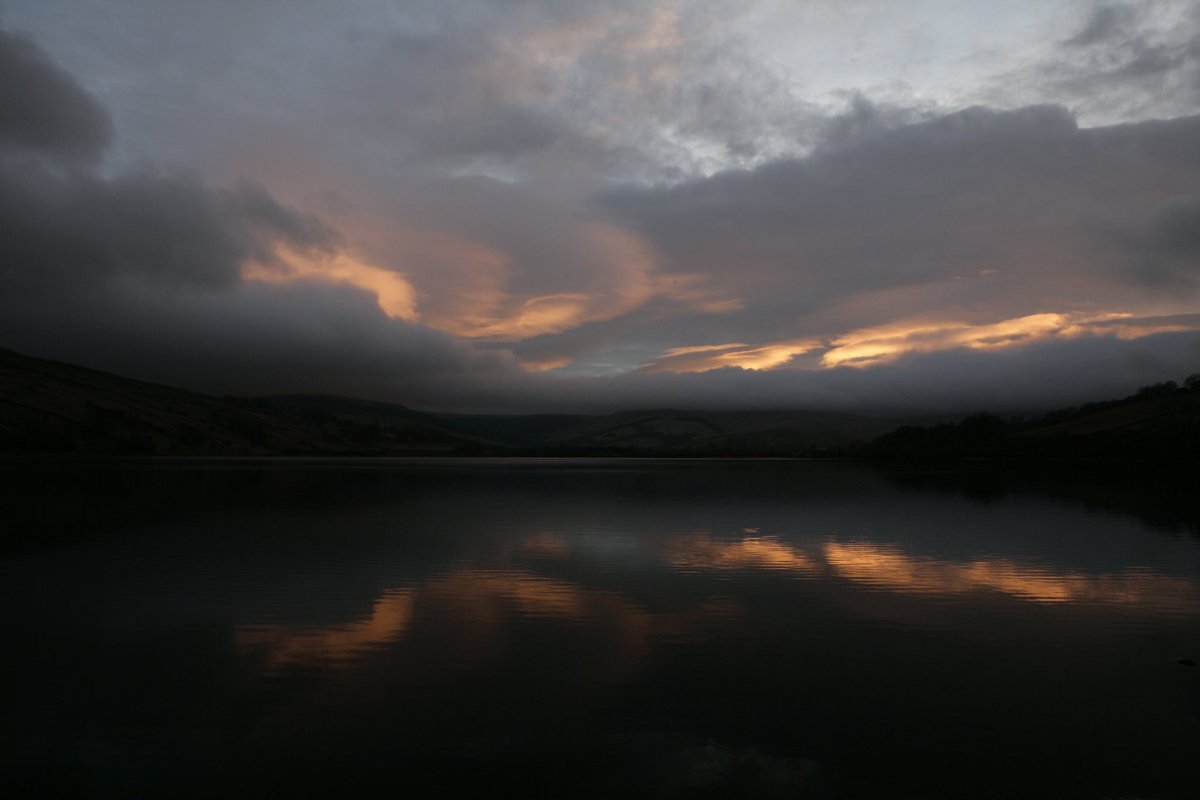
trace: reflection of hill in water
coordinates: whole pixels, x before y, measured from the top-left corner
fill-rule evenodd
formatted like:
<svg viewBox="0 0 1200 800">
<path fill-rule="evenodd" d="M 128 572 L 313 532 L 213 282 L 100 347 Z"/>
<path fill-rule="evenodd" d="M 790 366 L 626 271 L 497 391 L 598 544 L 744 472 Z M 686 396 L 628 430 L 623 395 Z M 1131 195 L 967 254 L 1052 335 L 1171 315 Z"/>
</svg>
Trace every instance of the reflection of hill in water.
<svg viewBox="0 0 1200 800">
<path fill-rule="evenodd" d="M 1088 511 L 1089 496 L 1127 500 L 1101 481 L 1081 496 L 1022 475 L 878 471 L 852 463 L 777 461 L 515 460 L 357 460 L 28 462 L 0 467 L 0 498 L 20 547 L 3 551 L 0 596 L 13 613 L 9 668 L 22 688 L 6 709 L 7 759 L 33 777 L 89 769 L 107 796 L 139 796 L 129 782 L 144 779 L 162 795 L 361 796 L 381 780 L 392 795 L 440 793 L 531 797 L 979 797 L 980 774 L 993 796 L 1028 797 L 1024 784 L 1059 780 L 1096 798 L 1152 773 L 1170 788 L 1194 785 L 1195 718 L 1180 702 L 1181 658 L 1195 658 L 1196 541 L 1148 533 L 1132 515 Z"/>
<path fill-rule="evenodd" d="M 1156 530 L 1200 536 L 1200 471 L 1190 465 L 1150 467 L 1144 464 L 1125 465 L 1077 463 L 1048 465 L 1024 462 L 1019 466 L 976 466 L 959 464 L 949 468 L 923 467 L 878 470 L 877 476 L 907 490 L 952 493 L 986 504 L 1019 494 L 1048 496 L 1079 504 L 1092 511 L 1133 516 Z"/>
</svg>

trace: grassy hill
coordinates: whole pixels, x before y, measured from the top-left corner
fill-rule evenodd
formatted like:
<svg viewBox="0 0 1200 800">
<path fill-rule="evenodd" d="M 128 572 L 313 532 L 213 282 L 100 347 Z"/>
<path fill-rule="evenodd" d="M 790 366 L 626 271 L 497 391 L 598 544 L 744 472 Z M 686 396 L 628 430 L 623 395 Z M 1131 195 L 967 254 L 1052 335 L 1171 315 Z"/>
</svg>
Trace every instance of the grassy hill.
<svg viewBox="0 0 1200 800">
<path fill-rule="evenodd" d="M 0 451 L 106 454 L 245 456 L 287 454 L 440 454 L 486 450 L 491 445 L 471 435 L 455 433 L 404 407 L 333 398 L 219 398 L 132 379 L 82 367 L 20 355 L 9 350 L 0 350 Z"/>
<path fill-rule="evenodd" d="M 395 404 L 315 394 L 244 398 L 220 398 L 0 350 L 0 451 L 94 454 L 198 455 L 397 455 L 464 454 L 728 456 L 813 456 L 846 454 L 895 427 L 892 423 L 845 414 L 790 411 L 722 411 L 648 410 L 599 415 L 461 415 L 420 412 Z"/>
</svg>

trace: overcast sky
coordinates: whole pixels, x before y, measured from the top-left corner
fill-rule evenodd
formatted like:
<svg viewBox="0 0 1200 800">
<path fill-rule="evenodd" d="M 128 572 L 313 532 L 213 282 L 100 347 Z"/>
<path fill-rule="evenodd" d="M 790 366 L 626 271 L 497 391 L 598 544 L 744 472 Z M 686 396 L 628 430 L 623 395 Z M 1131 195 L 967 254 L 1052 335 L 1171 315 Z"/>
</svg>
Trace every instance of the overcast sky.
<svg viewBox="0 0 1200 800">
<path fill-rule="evenodd" d="M 1027 410 L 1124 394 L 1142 385 L 1200 372 L 1200 5 L 1191 0 L 1129 2 L 782 0 L 410 0 L 0 0 L 0 346 L 217 393 L 323 392 L 366 396 L 434 410 L 600 411 L 649 406 L 832 408 L 879 414 Z"/>
</svg>

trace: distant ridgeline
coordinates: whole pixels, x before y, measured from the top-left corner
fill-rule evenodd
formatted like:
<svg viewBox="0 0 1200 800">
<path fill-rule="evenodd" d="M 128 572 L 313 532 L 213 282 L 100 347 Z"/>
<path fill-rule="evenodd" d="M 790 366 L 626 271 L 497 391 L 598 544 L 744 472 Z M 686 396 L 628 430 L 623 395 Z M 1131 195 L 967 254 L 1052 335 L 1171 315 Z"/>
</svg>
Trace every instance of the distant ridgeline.
<svg viewBox="0 0 1200 800">
<path fill-rule="evenodd" d="M 368 456 L 445 455 L 862 457 L 888 459 L 1044 457 L 1194 459 L 1200 450 L 1200 375 L 1190 376 L 1181 388 L 1172 381 L 1145 387 L 1129 397 L 1062 410 L 1027 419 L 1007 419 L 980 413 L 953 424 L 898 427 L 891 422 L 848 414 L 807 411 L 711 411 L 664 409 L 620 412 L 604 415 L 463 415 L 420 412 L 401 405 L 322 395 L 294 395 L 252 398 L 214 397 L 0 349 L 0 452 L 93 455 L 222 456 L 325 455 Z"/>
<path fill-rule="evenodd" d="M 487 451 L 488 445 L 471 436 L 446 430 L 430 417 L 400 406 L 334 398 L 219 398 L 135 380 L 72 365 L 28 357 L 0 349 L 0 452 L 189 456 L 348 455 L 420 455 Z"/>
<path fill-rule="evenodd" d="M 0 452 L 183 456 L 360 455 L 400 456 L 411 455 L 712 456 L 845 456 L 895 427 L 895 423 L 847 414 L 788 411 L 722 411 L 654 410 L 621 412 L 605 415 L 465 415 L 424 413 L 395 404 L 320 395 L 297 395 L 251 398 L 215 397 L 0 350 Z"/>
<path fill-rule="evenodd" d="M 924 427 L 905 425 L 876 439 L 862 450 L 866 457 L 884 459 L 973 458 L 1129 458 L 1200 462 L 1200 373 L 1187 376 L 1182 387 L 1173 381 L 1145 386 L 1124 399 L 1088 403 L 1027 418 L 1004 419 L 989 413 L 975 414 L 955 423 Z"/>
</svg>

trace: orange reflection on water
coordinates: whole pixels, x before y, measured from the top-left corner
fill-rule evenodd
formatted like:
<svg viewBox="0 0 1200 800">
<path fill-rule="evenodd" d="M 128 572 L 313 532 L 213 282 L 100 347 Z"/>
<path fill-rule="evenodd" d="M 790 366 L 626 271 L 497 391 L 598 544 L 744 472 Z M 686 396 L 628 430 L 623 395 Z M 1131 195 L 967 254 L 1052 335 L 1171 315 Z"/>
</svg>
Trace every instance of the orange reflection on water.
<svg viewBox="0 0 1200 800">
<path fill-rule="evenodd" d="M 315 629 L 302 629 L 281 625 L 247 626 L 236 631 L 236 642 L 241 651 L 266 652 L 268 670 L 292 664 L 322 662 L 345 663 L 372 649 L 388 644 L 404 635 L 412 621 L 415 593 L 410 590 L 391 590 L 383 594 L 374 604 L 371 615 L 365 620 L 342 625 Z"/>
<path fill-rule="evenodd" d="M 1094 574 L 1075 570 L 1059 570 L 1002 559 L 989 558 L 963 561 L 911 556 L 897 549 L 865 542 L 843 543 L 830 541 L 808 553 L 773 536 L 754 536 L 735 541 L 722 541 L 702 532 L 669 538 L 659 549 L 665 561 L 675 568 L 689 571 L 708 570 L 763 569 L 807 576 L 828 575 L 888 591 L 937 595 L 952 595 L 991 590 L 1027 601 L 1050 604 L 1076 602 L 1134 606 L 1150 609 L 1179 610 L 1200 610 L 1200 588 L 1193 581 L 1134 568 L 1117 573 Z"/>
<path fill-rule="evenodd" d="M 1074 571 L 1057 571 L 994 558 L 963 562 L 911 557 L 896 550 L 865 543 L 844 544 L 829 542 L 823 547 L 825 559 L 836 575 L 878 588 L 909 593 L 958 594 L 979 591 L 998 591 L 1021 599 L 1042 603 L 1083 602 L 1168 608 L 1196 607 L 1199 599 L 1196 585 L 1188 580 L 1137 570 L 1097 575 Z"/>
<path fill-rule="evenodd" d="M 714 539 L 705 533 L 697 533 L 686 536 L 674 537 L 663 547 L 663 555 L 672 566 L 688 569 L 735 569 L 753 567 L 810 573 L 820 571 L 821 565 L 800 551 L 770 536 L 754 536 L 735 541 L 723 541 Z"/>
<path fill-rule="evenodd" d="M 564 537 L 546 532 L 541 532 L 524 537 L 521 541 L 520 545 L 522 549 L 539 556 L 552 557 L 563 557 L 570 554 L 570 548 Z"/>
<path fill-rule="evenodd" d="M 260 661 L 267 675 L 291 667 L 348 667 L 368 653 L 404 640 L 409 674 L 435 680 L 472 671 L 494 660 L 511 656 L 512 621 L 516 618 L 530 618 L 584 625 L 589 631 L 587 651 L 571 672 L 575 679 L 605 684 L 626 679 L 644 663 L 655 641 L 664 639 L 696 641 L 708 639 L 742 615 L 742 604 L 721 596 L 707 598 L 687 608 L 664 613 L 650 612 L 622 593 L 595 589 L 517 569 L 483 569 L 463 567 L 432 577 L 410 589 L 385 591 L 366 620 L 321 628 L 274 625 L 245 626 L 234 632 L 239 651 Z M 414 630 L 423 624 L 430 625 L 424 636 Z"/>
<path fill-rule="evenodd" d="M 442 620 L 452 620 L 452 628 L 456 633 L 451 661 L 443 661 L 440 669 L 473 669 L 503 655 L 508 647 L 508 621 L 514 616 L 583 624 L 596 635 L 593 652 L 585 659 L 587 666 L 576 673 L 585 680 L 606 683 L 623 679 L 635 671 L 645 658 L 656 621 L 651 615 L 617 593 L 601 591 L 515 569 L 495 569 L 459 568 L 422 584 L 422 605 L 428 604 L 430 613 Z"/>
<path fill-rule="evenodd" d="M 566 619 L 579 619 L 586 615 L 589 601 L 586 591 L 573 584 L 539 576 L 519 570 L 498 570 L 460 569 L 442 576 L 426 584 L 424 588 L 432 600 L 458 606 L 468 606 L 467 614 L 480 618 L 495 616 L 485 611 L 486 606 L 502 603 L 511 605 L 521 614 L 532 616 L 545 616 Z"/>
</svg>

